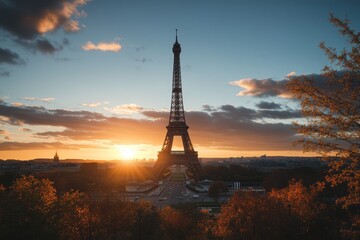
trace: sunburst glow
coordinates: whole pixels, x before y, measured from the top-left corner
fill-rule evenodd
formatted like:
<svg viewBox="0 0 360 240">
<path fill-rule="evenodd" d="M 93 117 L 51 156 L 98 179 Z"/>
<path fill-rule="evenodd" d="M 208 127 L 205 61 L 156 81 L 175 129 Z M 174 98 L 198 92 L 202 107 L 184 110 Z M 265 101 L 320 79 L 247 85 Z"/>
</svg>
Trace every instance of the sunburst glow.
<svg viewBox="0 0 360 240">
<path fill-rule="evenodd" d="M 123 160 L 130 160 L 135 158 L 137 153 L 137 149 L 133 146 L 125 145 L 117 145 L 116 148 L 118 152 L 122 159 Z"/>
</svg>

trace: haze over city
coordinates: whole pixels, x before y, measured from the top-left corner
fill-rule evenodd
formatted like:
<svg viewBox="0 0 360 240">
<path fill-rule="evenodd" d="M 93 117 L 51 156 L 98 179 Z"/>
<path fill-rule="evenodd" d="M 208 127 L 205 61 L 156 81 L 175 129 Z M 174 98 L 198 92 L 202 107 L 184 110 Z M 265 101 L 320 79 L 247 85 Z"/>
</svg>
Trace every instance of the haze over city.
<svg viewBox="0 0 360 240">
<path fill-rule="evenodd" d="M 258 156 L 262 155 L 303 156 L 301 145 L 295 148 L 292 143 L 297 139 L 296 133 L 292 128 L 292 121 L 303 121 L 298 103 L 285 86 L 290 76 L 311 75 L 317 80 L 324 66 L 329 64 L 328 58 L 319 47 L 320 41 L 340 50 L 347 44 L 334 26 L 329 23 L 329 12 L 340 18 L 350 18 L 352 28 L 360 29 L 359 2 L 354 0 L 337 1 L 333 0 L 255 1 L 120 1 L 107 0 L 99 1 L 76 0 L 61 4 L 55 1 L 36 1 L 30 8 L 26 2 L 16 1 L 12 4 L 0 0 L 0 159 L 24 159 L 52 157 L 57 150 L 61 158 L 108 159 L 155 158 L 163 143 L 169 118 L 173 59 L 172 47 L 175 40 L 175 29 L 178 29 L 178 39 L 181 46 L 181 69 L 186 120 L 193 145 L 201 158 L 214 157 Z"/>
</svg>

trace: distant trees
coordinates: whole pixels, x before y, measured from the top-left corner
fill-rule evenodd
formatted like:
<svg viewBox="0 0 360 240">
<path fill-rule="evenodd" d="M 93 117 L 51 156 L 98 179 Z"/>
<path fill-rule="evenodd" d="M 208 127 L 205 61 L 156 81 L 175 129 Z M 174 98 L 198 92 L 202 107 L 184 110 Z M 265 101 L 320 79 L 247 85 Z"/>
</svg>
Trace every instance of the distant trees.
<svg viewBox="0 0 360 240">
<path fill-rule="evenodd" d="M 224 181 L 236 181 L 255 182 L 262 181 L 263 177 L 263 173 L 260 172 L 255 169 L 243 167 L 242 166 L 231 164 L 233 165 L 227 166 L 215 166 L 207 165 L 203 167 L 204 176 L 202 176 L 206 179 L 207 179 L 215 181 L 219 180 Z"/>
<path fill-rule="evenodd" d="M 208 193 L 210 197 L 217 199 L 220 195 L 222 193 L 224 193 L 228 191 L 227 187 L 225 183 L 221 181 L 215 181 L 210 185 Z"/>
</svg>

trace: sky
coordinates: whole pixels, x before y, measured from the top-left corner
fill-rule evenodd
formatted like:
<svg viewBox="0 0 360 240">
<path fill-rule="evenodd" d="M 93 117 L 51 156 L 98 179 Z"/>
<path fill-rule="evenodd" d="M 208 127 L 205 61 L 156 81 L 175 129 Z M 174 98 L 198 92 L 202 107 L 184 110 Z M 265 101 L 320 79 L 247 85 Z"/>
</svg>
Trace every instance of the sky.
<svg viewBox="0 0 360 240">
<path fill-rule="evenodd" d="M 52 158 L 56 150 L 61 159 L 71 158 L 94 159 L 155 158 L 161 149 L 166 133 L 170 109 L 173 59 L 172 46 L 175 40 L 175 29 L 178 29 L 178 39 L 181 46 L 181 67 L 184 103 L 191 141 L 200 158 L 272 155 L 293 156 L 304 156 L 301 146 L 293 146 L 293 142 L 298 138 L 291 122 L 303 121 L 298 103 L 286 89 L 286 83 L 291 76 L 307 75 L 318 76 L 325 65 L 331 65 L 319 45 L 323 40 L 328 46 L 341 50 L 347 46 L 347 42 L 329 21 L 330 12 L 340 19 L 348 18 L 353 29 L 360 30 L 360 2 L 353 0 L 185 0 L 181 1 L 167 0 L 0 0 L 0 159 L 15 159 Z"/>
</svg>

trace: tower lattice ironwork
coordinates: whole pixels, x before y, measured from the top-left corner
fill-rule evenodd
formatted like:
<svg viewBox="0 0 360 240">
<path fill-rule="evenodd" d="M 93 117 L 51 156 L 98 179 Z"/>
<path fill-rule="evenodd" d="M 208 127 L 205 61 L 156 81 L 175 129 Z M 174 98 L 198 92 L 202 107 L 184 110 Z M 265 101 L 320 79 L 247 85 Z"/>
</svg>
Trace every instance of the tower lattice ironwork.
<svg viewBox="0 0 360 240">
<path fill-rule="evenodd" d="M 180 59 L 181 47 L 178 41 L 176 31 L 176 40 L 172 49 L 174 56 L 172 88 L 171 111 L 170 112 L 169 123 L 167 127 L 167 133 L 161 150 L 158 154 L 158 158 L 154 168 L 156 176 L 160 177 L 164 170 L 173 165 L 183 165 L 189 168 L 194 175 L 194 177 L 198 179 L 200 177 L 202 169 L 201 165 L 198 159 L 198 154 L 194 149 L 188 133 L 188 127 L 185 120 L 185 115 L 183 102 L 182 87 L 181 74 Z M 172 151 L 173 141 L 175 136 L 180 136 L 183 144 L 183 151 Z"/>
</svg>

